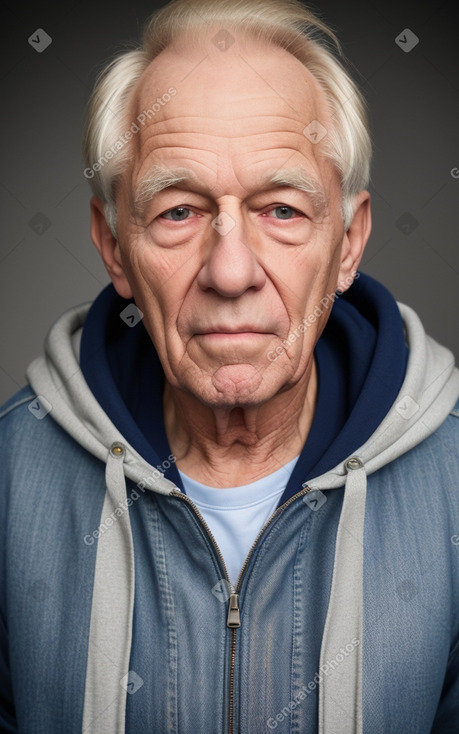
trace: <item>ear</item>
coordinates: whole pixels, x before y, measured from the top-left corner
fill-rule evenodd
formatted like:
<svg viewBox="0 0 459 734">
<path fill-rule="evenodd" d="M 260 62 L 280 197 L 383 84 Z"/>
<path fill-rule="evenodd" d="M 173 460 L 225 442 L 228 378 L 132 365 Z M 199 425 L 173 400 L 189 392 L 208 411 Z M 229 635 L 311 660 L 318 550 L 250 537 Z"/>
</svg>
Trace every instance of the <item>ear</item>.
<svg viewBox="0 0 459 734">
<path fill-rule="evenodd" d="M 370 195 L 368 191 L 364 190 L 354 197 L 354 216 L 344 237 L 341 252 L 341 264 L 338 279 L 337 289 L 342 292 L 346 291 L 352 283 L 364 252 L 365 247 L 371 231 L 371 218 Z"/>
<path fill-rule="evenodd" d="M 103 260 L 104 264 L 116 290 L 121 297 L 128 299 L 133 297 L 132 291 L 124 271 L 122 263 L 119 245 L 117 240 L 112 233 L 106 221 L 103 202 L 98 197 L 92 197 L 90 202 L 91 212 L 91 225 L 90 230 L 92 239 Z"/>
</svg>

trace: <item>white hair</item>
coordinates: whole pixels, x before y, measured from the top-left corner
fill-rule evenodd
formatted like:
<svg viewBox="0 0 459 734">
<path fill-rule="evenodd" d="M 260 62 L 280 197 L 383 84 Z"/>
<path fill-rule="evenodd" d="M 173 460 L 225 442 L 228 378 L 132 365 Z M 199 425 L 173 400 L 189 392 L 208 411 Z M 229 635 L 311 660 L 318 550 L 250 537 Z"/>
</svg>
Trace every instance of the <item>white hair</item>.
<svg viewBox="0 0 459 734">
<path fill-rule="evenodd" d="M 130 123 L 128 116 L 136 83 L 153 59 L 180 36 L 194 43 L 202 42 L 203 30 L 222 29 L 226 32 L 238 32 L 281 47 L 297 58 L 312 74 L 324 92 L 329 109 L 332 129 L 328 130 L 321 147 L 325 155 L 330 158 L 339 174 L 342 188 L 342 212 L 345 228 L 349 226 L 353 217 L 353 201 L 356 194 L 368 185 L 371 154 L 371 146 L 364 99 L 336 53 L 341 54 L 339 42 L 331 29 L 298 0 L 174 0 L 153 15 L 146 23 L 141 43 L 131 50 L 125 51 L 113 59 L 99 76 L 89 102 L 83 144 L 85 175 L 90 181 L 93 193 L 102 200 L 107 223 L 116 237 L 116 189 L 118 181 L 129 161 L 131 146 L 127 143 Z"/>
</svg>

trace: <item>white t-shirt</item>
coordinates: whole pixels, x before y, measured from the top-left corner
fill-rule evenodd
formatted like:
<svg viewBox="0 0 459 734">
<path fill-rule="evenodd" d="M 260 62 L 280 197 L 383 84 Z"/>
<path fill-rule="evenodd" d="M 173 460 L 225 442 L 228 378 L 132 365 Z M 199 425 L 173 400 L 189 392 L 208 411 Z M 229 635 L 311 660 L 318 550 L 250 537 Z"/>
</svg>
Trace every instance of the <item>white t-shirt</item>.
<svg viewBox="0 0 459 734">
<path fill-rule="evenodd" d="M 274 473 L 247 485 L 231 488 L 215 488 L 204 485 L 192 479 L 179 470 L 186 493 L 198 508 L 209 527 L 224 558 L 231 581 L 235 586 L 241 568 L 256 537 L 265 523 L 275 510 L 288 482 L 298 457 L 296 457 Z"/>
</svg>

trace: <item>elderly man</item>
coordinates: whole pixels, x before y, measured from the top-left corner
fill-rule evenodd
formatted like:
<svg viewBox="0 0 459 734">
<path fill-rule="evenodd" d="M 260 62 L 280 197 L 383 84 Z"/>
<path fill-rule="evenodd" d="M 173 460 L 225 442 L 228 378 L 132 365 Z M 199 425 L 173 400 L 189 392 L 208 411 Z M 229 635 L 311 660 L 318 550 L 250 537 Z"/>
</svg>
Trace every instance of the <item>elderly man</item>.
<svg viewBox="0 0 459 734">
<path fill-rule="evenodd" d="M 459 377 L 452 354 L 425 335 L 417 315 L 358 269 L 371 226 L 368 181 L 370 147 L 362 98 L 330 48 L 331 32 L 296 0 L 177 0 L 151 18 L 139 48 L 118 56 L 99 79 L 90 103 L 85 140 L 85 175 L 93 186 L 91 233 L 112 281 L 92 305 L 73 309 L 52 326 L 44 354 L 28 368 L 29 385 L 3 409 L 2 559 L 2 732 L 23 732 L 259 734 L 266 731 L 336 734 L 407 732 L 452 734 L 459 730 L 459 408 Z"/>
</svg>

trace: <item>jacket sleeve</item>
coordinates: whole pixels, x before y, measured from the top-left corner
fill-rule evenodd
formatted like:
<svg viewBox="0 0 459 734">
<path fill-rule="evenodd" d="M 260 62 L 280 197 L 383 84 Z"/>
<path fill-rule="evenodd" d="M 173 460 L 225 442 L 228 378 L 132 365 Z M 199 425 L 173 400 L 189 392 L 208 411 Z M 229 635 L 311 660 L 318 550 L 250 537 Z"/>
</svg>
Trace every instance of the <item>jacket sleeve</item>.
<svg viewBox="0 0 459 734">
<path fill-rule="evenodd" d="M 459 496 L 456 482 L 453 482 L 454 492 L 448 503 L 448 513 L 451 520 L 451 541 L 450 548 L 451 552 L 452 582 L 456 587 L 453 597 L 455 604 L 452 616 L 456 623 L 456 635 L 453 639 L 446 674 L 438 707 L 431 734 L 457 734 L 459 730 L 459 543 L 459 536 L 457 532 L 459 525 Z M 453 476 L 457 476 L 459 460 L 459 400 L 451 414 L 454 418 L 452 434 L 451 453 L 448 460 Z"/>
<path fill-rule="evenodd" d="M 437 712 L 431 734 L 456 734 L 459 730 L 459 641 L 450 654 L 447 672 Z"/>
<path fill-rule="evenodd" d="M 6 734 L 16 734 L 18 731 L 14 708 L 8 657 L 8 643 L 6 627 L 2 613 L 0 616 L 0 731 Z"/>
<path fill-rule="evenodd" d="M 8 562 L 7 543 L 8 513 L 9 473 L 7 469 L 8 445 L 8 439 L 11 433 L 11 429 L 7 424 L 6 417 L 17 402 L 22 402 L 16 395 L 0 409 L 0 465 L 1 469 L 0 474 L 0 732 L 7 734 L 15 734 L 19 731 L 17 725 L 10 668 L 7 614 L 7 578 Z"/>
</svg>

